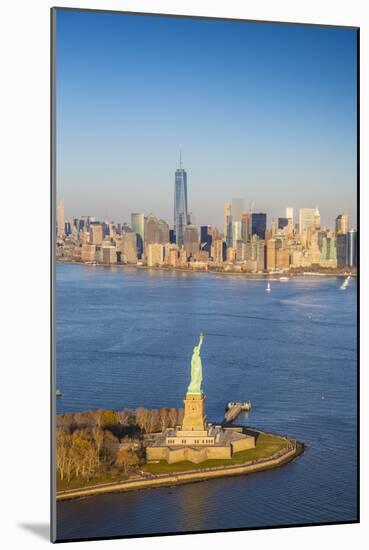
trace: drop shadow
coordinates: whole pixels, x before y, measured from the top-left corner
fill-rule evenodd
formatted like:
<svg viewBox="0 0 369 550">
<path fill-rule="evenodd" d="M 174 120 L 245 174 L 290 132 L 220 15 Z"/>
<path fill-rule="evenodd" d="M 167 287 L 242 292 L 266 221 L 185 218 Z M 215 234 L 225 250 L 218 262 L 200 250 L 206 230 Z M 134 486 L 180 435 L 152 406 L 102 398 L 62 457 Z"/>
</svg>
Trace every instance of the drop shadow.
<svg viewBox="0 0 369 550">
<path fill-rule="evenodd" d="M 48 523 L 19 523 L 18 525 L 19 527 L 32 533 L 45 540 L 50 541 L 50 527 Z"/>
</svg>

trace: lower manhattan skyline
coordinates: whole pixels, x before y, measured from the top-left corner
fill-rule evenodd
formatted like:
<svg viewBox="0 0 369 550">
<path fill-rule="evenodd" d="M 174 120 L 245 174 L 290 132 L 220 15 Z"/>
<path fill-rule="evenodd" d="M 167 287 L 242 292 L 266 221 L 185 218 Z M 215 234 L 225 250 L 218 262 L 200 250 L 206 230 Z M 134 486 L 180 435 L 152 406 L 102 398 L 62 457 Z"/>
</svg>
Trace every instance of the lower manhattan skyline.
<svg viewBox="0 0 369 550">
<path fill-rule="evenodd" d="M 179 147 L 183 152 L 183 164 L 188 176 L 188 207 L 195 217 L 197 225 L 212 225 L 222 229 L 224 203 L 236 196 L 245 199 L 245 211 L 267 212 L 269 221 L 285 215 L 286 206 L 313 208 L 319 206 L 322 224 L 332 227 L 337 215 L 347 209 L 352 227 L 356 227 L 356 36 L 351 29 L 299 27 L 238 22 L 185 20 L 142 16 L 139 23 L 131 15 L 100 14 L 105 25 L 98 25 L 97 14 L 60 11 L 57 44 L 58 86 L 57 129 L 57 167 L 58 197 L 65 200 L 65 218 L 93 215 L 99 218 L 129 223 L 131 212 L 153 213 L 173 225 L 174 172 L 179 166 Z"/>
</svg>

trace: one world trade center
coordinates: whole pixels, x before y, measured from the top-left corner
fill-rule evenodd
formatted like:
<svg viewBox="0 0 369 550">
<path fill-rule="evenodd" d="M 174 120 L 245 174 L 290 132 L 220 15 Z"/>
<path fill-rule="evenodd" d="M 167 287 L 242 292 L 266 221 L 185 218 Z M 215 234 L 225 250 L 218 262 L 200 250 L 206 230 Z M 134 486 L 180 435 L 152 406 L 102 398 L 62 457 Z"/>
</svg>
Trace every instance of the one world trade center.
<svg viewBox="0 0 369 550">
<path fill-rule="evenodd" d="M 184 234 L 185 228 L 188 223 L 188 212 L 187 189 L 187 172 L 182 168 L 181 155 L 180 153 L 180 166 L 175 173 L 175 182 L 174 205 L 174 228 L 176 239 L 176 244 L 181 247 L 184 243 Z"/>
</svg>

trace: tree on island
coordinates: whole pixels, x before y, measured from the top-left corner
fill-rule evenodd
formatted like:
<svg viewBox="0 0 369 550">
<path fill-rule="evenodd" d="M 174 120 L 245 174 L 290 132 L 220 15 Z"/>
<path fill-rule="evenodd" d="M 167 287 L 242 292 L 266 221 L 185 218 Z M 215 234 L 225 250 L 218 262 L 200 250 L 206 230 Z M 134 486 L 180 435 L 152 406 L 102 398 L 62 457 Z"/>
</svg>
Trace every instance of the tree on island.
<svg viewBox="0 0 369 550">
<path fill-rule="evenodd" d="M 123 448 L 119 449 L 115 463 L 119 466 L 123 467 L 125 473 L 127 473 L 130 467 L 139 465 L 139 458 L 136 452 L 128 448 Z"/>
</svg>

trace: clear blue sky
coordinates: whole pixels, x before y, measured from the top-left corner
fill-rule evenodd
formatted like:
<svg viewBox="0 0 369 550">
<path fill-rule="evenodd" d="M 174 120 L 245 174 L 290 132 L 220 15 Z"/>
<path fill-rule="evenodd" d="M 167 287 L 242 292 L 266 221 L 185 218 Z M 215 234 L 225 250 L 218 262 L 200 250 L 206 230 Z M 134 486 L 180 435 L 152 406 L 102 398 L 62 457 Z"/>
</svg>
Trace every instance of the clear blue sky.
<svg viewBox="0 0 369 550">
<path fill-rule="evenodd" d="M 129 221 L 132 211 L 153 212 L 172 224 L 174 177 L 180 145 L 183 152 L 183 164 L 188 173 L 189 208 L 199 224 L 223 225 L 223 203 L 235 197 L 244 197 L 247 206 L 254 200 L 254 211 L 268 212 L 268 220 L 284 215 L 285 207 L 319 207 L 323 222 L 332 226 L 335 216 L 347 207 L 353 226 L 356 222 L 356 30 L 346 29 L 117 14 L 57 10 L 57 195 L 65 200 L 66 216 L 94 215 L 116 221 Z"/>
</svg>

